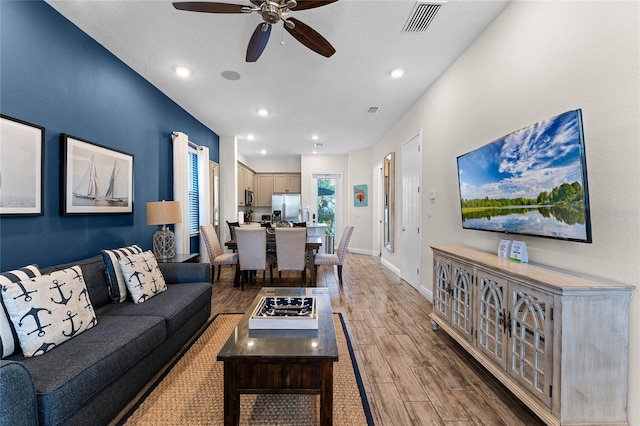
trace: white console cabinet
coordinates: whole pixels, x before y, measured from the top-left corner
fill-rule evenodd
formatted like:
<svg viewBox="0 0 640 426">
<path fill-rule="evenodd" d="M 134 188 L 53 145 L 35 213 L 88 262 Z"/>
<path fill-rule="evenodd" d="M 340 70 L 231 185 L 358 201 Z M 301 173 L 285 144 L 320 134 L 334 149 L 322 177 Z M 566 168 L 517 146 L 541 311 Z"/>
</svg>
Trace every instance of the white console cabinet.
<svg viewBox="0 0 640 426">
<path fill-rule="evenodd" d="M 539 265 L 515 263 L 492 254 L 461 246 L 432 246 L 434 257 L 433 302 L 432 323 L 434 330 L 441 328 L 451 336 L 546 423 L 552 425 L 627 425 L 628 350 L 629 332 L 629 305 L 632 286 Z"/>
</svg>

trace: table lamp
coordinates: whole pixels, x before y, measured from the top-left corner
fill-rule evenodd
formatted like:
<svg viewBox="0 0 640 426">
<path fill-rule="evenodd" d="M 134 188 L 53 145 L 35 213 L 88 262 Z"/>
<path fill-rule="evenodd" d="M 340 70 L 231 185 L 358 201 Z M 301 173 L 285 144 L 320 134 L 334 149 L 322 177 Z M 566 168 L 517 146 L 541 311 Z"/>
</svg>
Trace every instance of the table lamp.
<svg viewBox="0 0 640 426">
<path fill-rule="evenodd" d="M 155 232 L 153 238 L 153 251 L 156 257 L 161 258 L 171 258 L 175 256 L 175 242 L 174 233 L 166 226 L 169 224 L 176 224 L 181 222 L 181 211 L 179 201 L 160 201 L 156 202 L 150 202 L 146 203 L 146 209 L 147 225 L 160 225 L 163 227 Z"/>
</svg>

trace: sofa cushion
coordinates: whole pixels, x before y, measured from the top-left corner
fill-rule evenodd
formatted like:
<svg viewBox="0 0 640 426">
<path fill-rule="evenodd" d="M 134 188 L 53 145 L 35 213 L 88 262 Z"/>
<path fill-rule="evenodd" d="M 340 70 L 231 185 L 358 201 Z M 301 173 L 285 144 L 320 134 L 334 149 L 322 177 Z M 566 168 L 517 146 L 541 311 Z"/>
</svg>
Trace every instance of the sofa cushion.
<svg viewBox="0 0 640 426">
<path fill-rule="evenodd" d="M 118 260 L 131 255 L 141 253 L 142 249 L 137 245 L 130 246 L 117 249 L 106 250 L 102 250 L 102 257 L 105 265 L 111 298 L 114 303 L 121 303 L 126 300 L 127 292 L 126 285 L 123 278 Z"/>
<path fill-rule="evenodd" d="M 84 259 L 71 263 L 57 265 L 41 269 L 41 273 L 47 274 L 53 271 L 68 269 L 73 266 L 77 265 L 81 267 L 83 276 L 87 287 L 92 304 L 96 308 L 112 302 L 108 290 L 108 284 L 105 272 L 105 266 L 101 256 L 97 255 L 90 258 Z"/>
<path fill-rule="evenodd" d="M 2 298 L 18 336 L 22 350 L 25 356 L 29 357 L 41 355 L 53 349 L 66 341 L 95 326 L 97 321 L 79 265 L 68 269 L 18 282 L 2 285 Z"/>
<path fill-rule="evenodd" d="M 132 297 L 134 304 L 138 304 L 143 303 L 151 298 L 167 289 L 166 284 L 154 255 L 150 250 L 146 252 L 129 256 L 125 258 L 120 258 L 119 262 L 122 275 L 128 290 Z"/>
<path fill-rule="evenodd" d="M 167 291 L 161 293 L 142 304 L 136 305 L 129 301 L 122 304 L 112 304 L 101 307 L 97 312 L 102 315 L 121 315 L 126 316 L 147 315 L 160 316 L 166 319 L 167 336 L 170 336 L 183 325 L 196 313 L 210 302 L 212 288 L 210 283 L 184 283 L 180 284 L 167 284 Z"/>
<path fill-rule="evenodd" d="M 19 345 L 18 337 L 13 328 L 11 321 L 2 301 L 2 297 L 0 295 L 0 358 L 4 358 L 14 353 Z M 17 282 L 35 277 L 41 275 L 37 265 L 29 265 L 19 269 L 5 272 L 0 275 L 0 289 L 4 285 Z"/>
<path fill-rule="evenodd" d="M 98 314 L 98 325 L 41 357 L 27 358 L 10 358 L 21 361 L 30 371 L 34 379 L 37 395 L 41 424 L 59 424 L 76 409 L 84 404 L 95 394 L 133 366 L 147 354 L 163 342 L 166 336 L 164 322 L 161 317 L 138 316 L 134 318 L 121 316 L 102 316 Z"/>
</svg>

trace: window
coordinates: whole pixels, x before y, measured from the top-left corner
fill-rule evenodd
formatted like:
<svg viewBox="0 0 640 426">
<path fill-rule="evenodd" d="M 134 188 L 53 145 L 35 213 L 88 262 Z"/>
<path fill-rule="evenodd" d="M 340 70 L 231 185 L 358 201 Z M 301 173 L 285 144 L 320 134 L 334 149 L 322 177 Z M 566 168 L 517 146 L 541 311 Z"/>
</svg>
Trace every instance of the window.
<svg viewBox="0 0 640 426">
<path fill-rule="evenodd" d="M 190 147 L 188 152 L 189 158 L 189 178 L 188 201 L 189 207 L 188 220 L 189 232 L 191 235 L 198 234 L 199 230 L 199 195 L 198 172 L 198 158 L 196 150 Z"/>
</svg>

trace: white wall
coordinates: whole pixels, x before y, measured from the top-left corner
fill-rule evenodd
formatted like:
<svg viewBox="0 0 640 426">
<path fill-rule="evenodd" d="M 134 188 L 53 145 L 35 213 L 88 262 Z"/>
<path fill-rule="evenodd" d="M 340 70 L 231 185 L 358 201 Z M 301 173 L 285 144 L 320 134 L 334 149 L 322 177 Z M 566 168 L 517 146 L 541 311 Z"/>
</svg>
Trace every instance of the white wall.
<svg viewBox="0 0 640 426">
<path fill-rule="evenodd" d="M 354 225 L 354 232 L 349 243 L 349 249 L 356 253 L 374 255 L 372 223 L 374 222 L 373 215 L 373 210 L 374 206 L 373 202 L 372 193 L 373 188 L 372 181 L 372 158 L 370 149 L 351 152 L 348 156 L 348 180 L 347 184 L 348 192 L 346 198 L 346 202 L 348 206 L 347 219 L 346 225 Z M 368 199 L 367 206 L 357 207 L 354 206 L 354 199 L 353 186 L 367 184 L 367 189 Z M 362 232 L 355 232 L 359 230 Z"/>
<path fill-rule="evenodd" d="M 257 173 L 299 173 L 301 169 L 301 161 L 300 157 L 272 158 L 252 157 L 250 158 L 244 157 L 241 161 L 252 169 Z"/>
<path fill-rule="evenodd" d="M 233 222 L 237 220 L 238 205 L 237 194 L 237 141 L 235 137 L 231 136 L 220 136 L 219 143 L 220 175 L 220 239 L 223 243 L 231 238 L 226 221 Z M 228 252 L 223 245 L 223 251 Z"/>
<path fill-rule="evenodd" d="M 456 157 L 520 128 L 571 109 L 582 108 L 584 125 L 593 238 L 593 244 L 562 242 L 540 238 L 525 238 L 531 261 L 607 278 L 637 286 L 640 275 L 640 95 L 640 2 L 540 2 L 518 1 L 510 4 L 504 11 L 374 147 L 372 151 L 372 165 L 390 150 L 400 154 L 400 145 L 419 130 L 423 129 L 423 188 L 436 189 L 438 195 L 431 217 L 423 216 L 423 248 L 433 244 L 462 244 L 494 252 L 501 234 L 462 230 L 461 225 L 456 170 Z M 640 295 L 634 294 L 631 307 L 628 420 L 631 425 L 640 425 Z M 430 250 L 424 249 L 421 269 L 432 270 L 432 257 Z M 383 253 L 384 258 L 398 267 L 401 252 Z M 397 184 L 397 217 L 402 218 L 401 190 Z M 424 276 L 424 285 L 431 287 L 432 276 Z"/>
</svg>

